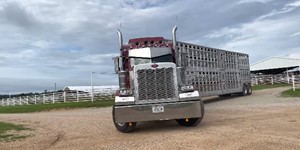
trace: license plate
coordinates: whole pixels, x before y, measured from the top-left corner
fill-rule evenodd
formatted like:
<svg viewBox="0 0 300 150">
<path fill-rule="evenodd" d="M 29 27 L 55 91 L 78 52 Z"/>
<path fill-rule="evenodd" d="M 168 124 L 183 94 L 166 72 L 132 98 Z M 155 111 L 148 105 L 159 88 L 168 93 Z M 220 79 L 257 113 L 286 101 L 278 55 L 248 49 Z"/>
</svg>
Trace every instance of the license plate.
<svg viewBox="0 0 300 150">
<path fill-rule="evenodd" d="M 155 113 L 160 113 L 164 112 L 164 106 L 158 105 L 160 106 L 153 106 L 152 108 L 152 112 Z"/>
</svg>

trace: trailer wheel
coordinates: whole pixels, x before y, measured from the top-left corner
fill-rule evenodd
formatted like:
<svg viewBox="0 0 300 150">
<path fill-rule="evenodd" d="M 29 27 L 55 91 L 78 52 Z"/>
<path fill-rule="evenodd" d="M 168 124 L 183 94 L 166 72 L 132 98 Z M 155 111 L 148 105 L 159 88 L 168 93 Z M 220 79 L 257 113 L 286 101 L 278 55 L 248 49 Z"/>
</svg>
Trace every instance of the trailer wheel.
<svg viewBox="0 0 300 150">
<path fill-rule="evenodd" d="M 181 119 L 176 119 L 176 121 L 179 125 L 189 127 L 197 126 L 202 120 L 204 116 L 204 104 L 202 100 L 200 100 L 201 113 L 201 117 L 197 118 L 193 118 Z"/>
<path fill-rule="evenodd" d="M 243 85 L 243 91 L 239 94 L 242 96 L 243 96 L 247 95 L 248 91 L 248 89 L 246 85 Z"/>
<path fill-rule="evenodd" d="M 252 88 L 250 83 L 247 87 L 247 95 L 251 95 L 252 93 Z"/>
<path fill-rule="evenodd" d="M 117 130 L 124 133 L 128 133 L 134 131 L 137 123 L 136 122 L 132 122 L 116 123 L 115 120 L 115 106 L 113 106 L 112 114 L 113 116 L 113 121 L 115 126 Z"/>
</svg>

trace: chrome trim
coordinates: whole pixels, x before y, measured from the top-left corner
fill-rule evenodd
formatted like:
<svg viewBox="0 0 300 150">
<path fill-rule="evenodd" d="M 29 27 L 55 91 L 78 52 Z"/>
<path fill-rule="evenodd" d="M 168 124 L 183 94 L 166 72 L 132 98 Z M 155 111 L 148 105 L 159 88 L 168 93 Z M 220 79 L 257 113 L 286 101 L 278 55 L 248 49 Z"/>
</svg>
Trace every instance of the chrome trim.
<svg viewBox="0 0 300 150">
<path fill-rule="evenodd" d="M 200 100 L 196 100 L 198 101 L 194 101 L 176 102 L 170 103 L 150 104 L 140 105 L 118 106 L 114 106 L 115 108 L 115 123 L 130 122 L 153 121 L 156 120 L 169 120 L 173 119 L 192 118 L 201 117 L 201 111 Z M 164 106 L 164 112 L 160 113 L 152 113 L 152 106 L 158 106 L 156 105 L 160 105 Z"/>
<path fill-rule="evenodd" d="M 178 89 L 177 78 L 176 67 L 174 63 L 155 63 L 159 66 L 156 68 L 152 68 L 151 66 L 152 64 L 148 63 L 150 64 L 141 64 L 134 67 L 134 86 L 135 92 L 136 104 L 156 103 L 171 102 L 178 101 L 179 99 Z M 161 69 L 163 68 L 172 68 L 173 70 L 173 76 L 172 83 L 167 83 L 173 85 L 172 91 L 175 92 L 172 94 L 174 94 L 172 98 L 156 99 L 142 99 L 138 96 L 140 95 L 139 91 L 139 82 L 138 71 L 141 70 L 157 69 Z M 152 84 L 158 84 L 154 81 L 150 81 L 154 83 Z M 151 91 L 147 91 L 144 93 L 148 93 Z M 165 89 L 163 90 L 167 90 L 169 89 Z M 164 81 L 163 83 L 165 83 Z M 143 88 L 142 90 L 144 90 Z"/>
</svg>

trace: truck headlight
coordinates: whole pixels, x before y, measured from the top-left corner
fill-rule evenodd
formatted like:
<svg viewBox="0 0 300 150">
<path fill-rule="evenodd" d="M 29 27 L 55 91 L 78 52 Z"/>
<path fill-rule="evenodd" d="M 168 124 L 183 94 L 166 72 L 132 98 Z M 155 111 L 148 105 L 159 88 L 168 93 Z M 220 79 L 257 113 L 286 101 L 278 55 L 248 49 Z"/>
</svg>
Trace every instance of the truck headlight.
<svg viewBox="0 0 300 150">
<path fill-rule="evenodd" d="M 181 91 L 193 91 L 194 90 L 194 86 L 192 85 L 183 85 L 185 86 L 181 86 Z"/>
<path fill-rule="evenodd" d="M 133 91 L 132 93 L 132 90 L 124 89 L 125 90 L 120 90 L 119 93 L 121 96 L 125 96 L 132 95 Z"/>
</svg>

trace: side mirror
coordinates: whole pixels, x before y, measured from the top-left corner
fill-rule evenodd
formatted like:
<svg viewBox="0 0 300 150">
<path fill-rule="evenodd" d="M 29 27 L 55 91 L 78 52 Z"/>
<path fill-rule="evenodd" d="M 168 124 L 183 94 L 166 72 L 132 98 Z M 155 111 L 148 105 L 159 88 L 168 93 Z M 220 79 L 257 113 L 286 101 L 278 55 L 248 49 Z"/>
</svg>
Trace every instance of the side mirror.
<svg viewBox="0 0 300 150">
<path fill-rule="evenodd" d="M 117 74 L 120 70 L 120 57 L 115 57 L 113 58 L 114 62 L 114 66 L 115 72 Z"/>
</svg>

